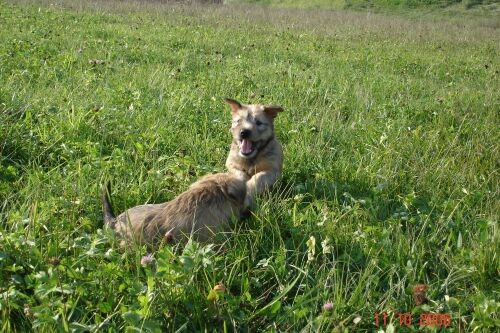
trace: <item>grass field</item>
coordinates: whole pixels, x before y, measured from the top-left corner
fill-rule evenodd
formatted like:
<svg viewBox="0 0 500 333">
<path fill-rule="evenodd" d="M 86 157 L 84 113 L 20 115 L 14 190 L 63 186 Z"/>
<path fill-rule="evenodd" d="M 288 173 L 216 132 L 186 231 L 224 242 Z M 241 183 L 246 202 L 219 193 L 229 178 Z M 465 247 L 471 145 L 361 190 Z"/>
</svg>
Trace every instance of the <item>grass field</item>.
<svg viewBox="0 0 500 333">
<path fill-rule="evenodd" d="M 360 12 L 275 9 L 236 5 L 202 7 L 120 1 L 74 2 L 70 1 L 0 2 L 0 330 L 4 332 L 103 331 L 244 331 L 255 332 L 302 331 L 346 332 L 367 331 L 491 332 L 500 327 L 499 274 L 499 101 L 500 39 L 498 17 L 432 20 Z M 152 251 L 152 263 L 140 262 L 149 249 L 122 250 L 110 231 L 103 230 L 99 193 L 105 179 L 112 178 L 114 206 L 117 213 L 139 203 L 168 201 L 202 175 L 222 171 L 229 148 L 229 110 L 222 100 L 225 96 L 248 102 L 280 104 L 285 110 L 276 120 L 277 135 L 285 149 L 284 177 L 272 192 L 262 197 L 249 220 L 235 224 L 213 244 L 179 244 Z M 450 327 L 421 327 L 420 314 L 449 314 L 452 319 Z M 411 287 L 420 283 L 428 285 L 428 304 L 415 306 Z M 412 321 L 400 324 L 400 314 L 412 313 Z M 220 282 L 226 287 L 222 293 L 213 290 Z"/>
<path fill-rule="evenodd" d="M 436 17 L 442 17 L 447 14 L 464 16 L 485 15 L 497 16 L 500 9 L 498 0 L 225 0 L 224 3 L 235 4 L 246 3 L 274 7 L 313 9 L 325 9 L 329 10 L 333 9 L 337 10 L 342 9 L 369 10 L 378 12 L 395 13 L 413 12 L 412 15 L 417 15 L 421 16 L 424 14 L 436 15 Z"/>
</svg>

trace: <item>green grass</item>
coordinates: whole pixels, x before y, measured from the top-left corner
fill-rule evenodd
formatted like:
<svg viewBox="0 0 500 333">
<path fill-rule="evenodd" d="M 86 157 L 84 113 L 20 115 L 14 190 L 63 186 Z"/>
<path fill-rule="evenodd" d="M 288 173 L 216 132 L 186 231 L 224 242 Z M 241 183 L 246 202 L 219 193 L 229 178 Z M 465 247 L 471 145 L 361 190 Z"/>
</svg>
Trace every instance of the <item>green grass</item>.
<svg viewBox="0 0 500 333">
<path fill-rule="evenodd" d="M 497 7 L 498 0 L 308 0 L 227 0 L 226 3 L 249 3 L 282 7 L 309 8 L 319 8 L 340 9 L 344 8 L 369 9 L 387 9 L 404 8 L 408 9 L 423 8 L 431 8 L 435 9 L 461 5 L 468 9 L 475 7 Z"/>
<path fill-rule="evenodd" d="M 60 3 L 0 2 L 0 331 L 201 331 L 376 331 L 374 313 L 388 313 L 387 321 L 399 331 L 436 331 L 419 327 L 419 313 L 451 313 L 452 325 L 446 331 L 492 332 L 499 324 L 499 132 L 499 26 L 488 19 L 430 20 L 362 13 L 305 11 L 242 6 L 192 7 L 130 2 Z M 140 258 L 149 252 L 145 247 L 124 252 L 109 231 L 103 230 L 99 194 L 104 179 L 112 177 L 114 206 L 117 212 L 137 204 L 169 200 L 202 175 L 223 170 L 229 147 L 229 111 L 222 98 L 226 96 L 249 102 L 281 104 L 285 110 L 276 120 L 277 136 L 285 146 L 284 178 L 271 193 L 262 197 L 250 220 L 236 224 L 213 245 L 191 243 L 163 247 L 153 252 L 154 261 L 143 268 Z M 417 282 L 429 285 L 429 305 L 416 307 L 410 291 Z M 410 328 L 400 328 L 398 313 L 412 312 L 415 320 Z M 227 288 L 221 295 L 210 291 L 221 281 Z M 326 312 L 321 306 L 330 300 L 334 307 Z"/>
<path fill-rule="evenodd" d="M 303 8 L 311 8 L 334 9 L 340 9 L 345 8 L 346 4 L 344 0 L 312 0 L 308 1 L 304 0 L 296 0 L 298 1 L 290 0 L 230 0 L 225 3 L 244 3 L 262 5 L 267 6 L 280 7 Z"/>
<path fill-rule="evenodd" d="M 273 8 L 296 8 L 310 10 L 339 10 L 346 9 L 359 11 L 381 13 L 421 19 L 423 18 L 441 21 L 445 16 L 447 20 L 454 20 L 460 22 L 464 19 L 477 18 L 490 18 L 491 22 L 498 27 L 500 15 L 499 0 L 226 0 L 225 3 L 234 4 L 250 4 L 266 6 Z"/>
</svg>

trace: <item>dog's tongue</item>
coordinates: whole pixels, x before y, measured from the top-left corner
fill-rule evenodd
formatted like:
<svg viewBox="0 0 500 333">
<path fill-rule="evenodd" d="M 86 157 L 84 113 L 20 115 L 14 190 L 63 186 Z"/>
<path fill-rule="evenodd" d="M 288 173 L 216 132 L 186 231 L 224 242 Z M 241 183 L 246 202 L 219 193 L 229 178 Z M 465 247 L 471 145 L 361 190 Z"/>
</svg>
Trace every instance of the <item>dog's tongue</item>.
<svg viewBox="0 0 500 333">
<path fill-rule="evenodd" d="M 240 151 L 244 154 L 248 154 L 252 152 L 252 143 L 251 141 L 247 139 L 243 139 L 242 141 L 241 139 Z"/>
</svg>

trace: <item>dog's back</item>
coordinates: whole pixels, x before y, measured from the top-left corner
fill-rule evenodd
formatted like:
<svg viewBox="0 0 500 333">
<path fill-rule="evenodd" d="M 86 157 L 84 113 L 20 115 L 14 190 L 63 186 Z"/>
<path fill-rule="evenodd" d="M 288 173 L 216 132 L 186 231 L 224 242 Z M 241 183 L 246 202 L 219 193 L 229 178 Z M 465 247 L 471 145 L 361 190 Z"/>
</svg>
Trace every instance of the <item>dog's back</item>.
<svg viewBox="0 0 500 333">
<path fill-rule="evenodd" d="M 141 205 L 129 209 L 117 217 L 111 227 L 122 237 L 136 240 L 147 243 L 158 243 L 167 233 L 175 239 L 194 234 L 198 240 L 205 240 L 224 227 L 232 216 L 240 218 L 244 208 L 244 201 L 246 193 L 246 186 L 245 182 L 229 174 L 216 174 L 207 176 L 192 184 L 188 190 L 182 193 L 171 201 L 160 204 Z"/>
</svg>

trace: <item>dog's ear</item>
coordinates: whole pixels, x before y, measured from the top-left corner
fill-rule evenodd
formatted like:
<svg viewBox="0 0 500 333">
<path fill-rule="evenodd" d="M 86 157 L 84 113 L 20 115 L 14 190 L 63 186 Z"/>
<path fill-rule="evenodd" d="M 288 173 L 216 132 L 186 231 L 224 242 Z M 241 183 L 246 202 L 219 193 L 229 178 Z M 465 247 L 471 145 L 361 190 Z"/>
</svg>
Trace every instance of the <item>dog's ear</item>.
<svg viewBox="0 0 500 333">
<path fill-rule="evenodd" d="M 228 98 L 224 98 L 225 102 L 228 103 L 231 109 L 232 114 L 235 115 L 242 107 L 241 103 L 233 99 Z"/>
<path fill-rule="evenodd" d="M 266 115 L 272 119 L 274 119 L 277 115 L 279 112 L 283 112 L 283 108 L 280 106 L 270 105 L 268 106 L 264 106 L 264 111 Z"/>
</svg>

